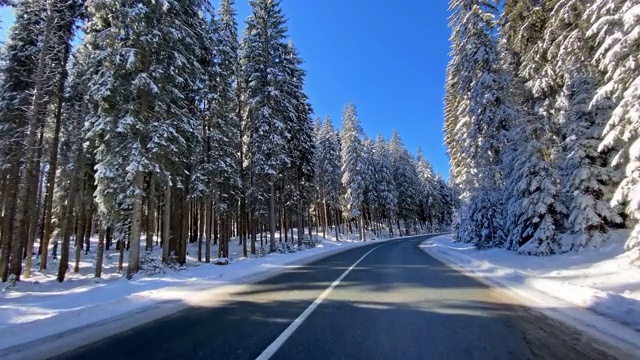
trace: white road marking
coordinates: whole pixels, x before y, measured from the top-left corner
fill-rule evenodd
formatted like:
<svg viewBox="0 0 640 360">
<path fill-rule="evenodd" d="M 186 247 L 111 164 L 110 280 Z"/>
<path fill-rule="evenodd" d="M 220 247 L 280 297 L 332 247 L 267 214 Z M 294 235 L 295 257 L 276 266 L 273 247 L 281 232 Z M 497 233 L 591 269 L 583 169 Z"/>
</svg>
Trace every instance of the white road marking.
<svg viewBox="0 0 640 360">
<path fill-rule="evenodd" d="M 279 335 L 277 339 L 266 348 L 255 360 L 266 360 L 271 358 L 284 343 L 319 305 L 326 299 L 335 287 L 337 287 L 344 278 L 367 256 L 372 252 L 381 247 L 390 244 L 396 243 L 399 241 L 393 241 L 382 244 L 370 250 L 360 258 L 352 265 L 337 279 L 315 299 L 315 301 L 300 315 Z"/>
</svg>

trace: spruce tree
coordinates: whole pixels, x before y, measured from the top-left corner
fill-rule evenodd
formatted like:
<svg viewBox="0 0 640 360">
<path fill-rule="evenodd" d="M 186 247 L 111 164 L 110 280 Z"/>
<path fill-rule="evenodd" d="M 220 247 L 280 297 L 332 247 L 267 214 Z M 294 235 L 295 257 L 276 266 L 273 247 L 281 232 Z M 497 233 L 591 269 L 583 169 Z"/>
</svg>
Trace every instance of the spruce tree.
<svg viewBox="0 0 640 360">
<path fill-rule="evenodd" d="M 347 221 L 354 219 L 359 223 L 361 228 L 363 217 L 362 209 L 364 202 L 364 166 L 363 131 L 357 116 L 355 105 L 351 101 L 344 109 L 342 119 L 342 126 L 340 136 L 341 141 L 342 183 L 344 190 L 342 202 L 344 214 Z M 363 240 L 362 231 L 359 238 Z"/>
<path fill-rule="evenodd" d="M 2 122 L 0 128 L 0 150 L 2 154 L 0 162 L 3 182 L 2 197 L 4 207 L 3 212 L 8 217 L 3 223 L 1 244 L 2 252 L 0 259 L 0 275 L 3 281 L 7 281 L 9 273 L 18 281 L 22 270 L 22 256 L 26 234 L 18 228 L 23 226 L 25 221 L 23 212 L 26 199 L 18 197 L 20 188 L 26 190 L 25 185 L 21 186 L 21 168 L 25 165 L 24 160 L 27 150 L 31 151 L 36 147 L 25 149 L 29 128 L 29 116 L 40 115 L 31 111 L 37 81 L 33 75 L 37 73 L 42 52 L 41 41 L 44 31 L 45 8 L 43 2 L 32 0 L 20 0 L 15 3 L 15 23 L 9 30 L 8 39 L 4 49 L 4 60 L 2 64 L 2 82 L 0 90 L 0 118 Z"/>
<path fill-rule="evenodd" d="M 640 20 L 638 14 L 639 0 L 596 0 L 586 11 L 585 17 L 591 26 L 587 34 L 596 44 L 595 60 L 600 70 L 604 72 L 604 81 L 599 88 L 592 102 L 592 107 L 603 101 L 609 100 L 613 102 L 613 111 L 607 120 L 602 141 L 599 148 L 602 151 L 616 151 L 612 165 L 626 170 L 612 200 L 612 204 L 624 206 L 627 214 L 636 222 L 640 217 L 640 199 L 638 198 L 640 182 L 639 168 L 640 164 L 640 138 L 638 130 L 639 118 L 638 103 L 640 99 L 640 70 L 637 65 L 640 59 L 640 35 L 638 31 Z M 626 244 L 629 249 L 640 247 L 640 225 L 636 224 Z"/>
<path fill-rule="evenodd" d="M 395 216 L 399 229 L 399 235 L 402 235 L 402 229 L 400 229 L 400 221 L 402 220 L 407 231 L 409 230 L 409 223 L 414 221 L 417 217 L 418 196 L 420 185 L 413 158 L 404 145 L 398 133 L 394 130 L 391 138 L 387 144 L 388 149 L 389 161 L 391 165 L 394 183 L 397 195 L 397 212 Z"/>
<path fill-rule="evenodd" d="M 608 238 L 608 224 L 621 222 L 616 211 L 608 204 L 613 194 L 612 184 L 618 180 L 618 173 L 608 165 L 607 154 L 598 152 L 598 147 L 606 119 L 611 113 L 610 101 L 598 101 L 589 107 L 601 78 L 592 64 L 594 49 L 586 35 L 588 25 L 581 19 L 589 2 L 572 0 L 560 0 L 550 15 L 550 20 L 545 33 L 545 40 L 549 47 L 549 57 L 554 60 L 555 73 L 562 74 L 560 80 L 563 84 L 562 92 L 558 96 L 555 107 L 559 110 L 559 116 L 563 142 L 563 159 L 560 165 L 562 178 L 561 185 L 568 214 L 565 218 L 564 229 L 567 233 L 563 238 L 561 251 L 579 250 L 588 247 L 600 247 Z"/>
<path fill-rule="evenodd" d="M 253 13 L 247 20 L 247 25 L 242 44 L 242 72 L 245 95 L 248 139 L 247 149 L 252 180 L 250 194 L 255 218 L 262 218 L 268 221 L 270 236 L 270 252 L 276 251 L 275 233 L 276 229 L 276 186 L 277 176 L 291 160 L 286 150 L 287 142 L 291 138 L 289 122 L 296 117 L 297 109 L 290 106 L 292 102 L 287 92 L 278 91 L 289 79 L 285 59 L 289 54 L 286 41 L 286 22 L 278 0 L 253 0 L 249 2 Z"/>
<path fill-rule="evenodd" d="M 396 186 L 394 182 L 393 168 L 389 160 L 390 158 L 389 149 L 381 134 L 377 135 L 374 151 L 374 158 L 376 171 L 374 175 L 374 188 L 376 208 L 380 219 L 386 219 L 391 236 L 393 236 L 393 229 L 392 225 L 397 213 L 398 198 L 398 194 Z"/>
<path fill-rule="evenodd" d="M 199 126 L 194 109 L 196 96 L 205 80 L 202 65 L 203 51 L 209 38 L 204 14 L 208 7 L 205 3 L 196 1 L 162 4 L 141 0 L 123 5 L 112 1 L 89 4 L 90 21 L 86 24 L 86 45 L 89 51 L 90 77 L 88 97 L 91 105 L 87 137 L 96 147 L 97 170 L 96 175 L 96 200 L 102 214 L 120 212 L 126 215 L 131 246 L 127 276 L 132 276 L 139 268 L 139 243 L 144 177 L 151 172 L 168 184 L 175 175 L 179 180 L 188 168 L 193 146 L 199 145 Z M 115 192 L 110 182 L 114 177 L 126 180 Z"/>
</svg>

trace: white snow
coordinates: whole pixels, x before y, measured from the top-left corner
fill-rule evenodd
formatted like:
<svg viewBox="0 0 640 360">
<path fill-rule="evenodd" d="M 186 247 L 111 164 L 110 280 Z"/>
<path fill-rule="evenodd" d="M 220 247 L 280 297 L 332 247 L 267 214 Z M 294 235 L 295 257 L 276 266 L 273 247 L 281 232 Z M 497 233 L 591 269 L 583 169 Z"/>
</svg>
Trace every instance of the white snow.
<svg viewBox="0 0 640 360">
<path fill-rule="evenodd" d="M 476 250 L 471 244 L 453 242 L 451 235 L 443 235 L 428 240 L 421 245 L 422 249 L 440 260 L 458 267 L 465 272 L 498 287 L 508 288 L 521 299 L 525 299 L 526 305 L 532 306 L 581 328 L 588 330 L 624 346 L 640 349 L 640 266 L 634 262 L 638 257 L 638 251 L 625 251 L 624 244 L 629 234 L 629 230 L 613 231 L 610 241 L 601 249 L 591 249 L 578 252 L 543 257 L 525 256 L 503 249 Z"/>
<path fill-rule="evenodd" d="M 242 257 L 242 249 L 234 239 L 231 243 L 229 265 L 222 265 L 207 264 L 197 262 L 197 244 L 189 244 L 187 264 L 183 270 L 176 271 L 168 269 L 154 275 L 140 273 L 128 282 L 123 276 L 126 271 L 126 253 L 123 274 L 116 273 L 118 254 L 113 247 L 105 255 L 102 279 L 95 279 L 93 275 L 97 239 L 92 238 L 91 249 L 88 255 L 83 255 L 78 275 L 72 272 L 75 252 L 72 245 L 70 268 L 65 281 L 59 284 L 56 279 L 57 262 L 49 257 L 50 270 L 47 274 L 36 271 L 40 261 L 34 261 L 32 277 L 18 282 L 14 288 L 6 285 L 0 294 L 0 352 L 17 345 L 40 339 L 63 332 L 107 321 L 168 304 L 190 304 L 199 302 L 199 296 L 223 285 L 255 281 L 294 265 L 302 264 L 323 256 L 370 243 L 344 239 L 337 241 L 330 234 L 326 239 L 314 234 L 322 242 L 314 248 L 287 254 L 271 254 L 261 257 Z M 161 249 L 157 245 L 151 255 L 155 258 L 161 258 Z M 212 257 L 217 253 L 217 246 L 212 246 Z M 368 234 L 368 239 L 373 239 L 372 234 Z M 140 247 L 144 248 L 144 240 Z"/>
</svg>

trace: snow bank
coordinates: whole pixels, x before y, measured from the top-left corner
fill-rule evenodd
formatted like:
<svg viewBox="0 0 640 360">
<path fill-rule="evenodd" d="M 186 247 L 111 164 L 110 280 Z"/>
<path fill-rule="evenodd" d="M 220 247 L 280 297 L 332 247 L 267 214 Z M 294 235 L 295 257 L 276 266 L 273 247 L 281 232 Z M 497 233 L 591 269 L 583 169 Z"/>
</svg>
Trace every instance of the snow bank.
<svg viewBox="0 0 640 360">
<path fill-rule="evenodd" d="M 197 244 L 189 244 L 186 267 L 178 271 L 153 267 L 152 275 L 140 273 L 129 281 L 116 271 L 119 254 L 113 249 L 105 253 L 102 279 L 93 278 L 97 238 L 92 240 L 90 252 L 82 257 L 79 273 L 69 272 L 65 281 L 61 284 L 56 281 L 57 262 L 50 257 L 49 264 L 52 270 L 48 273 L 37 272 L 38 262 L 34 261 L 32 277 L 19 282 L 15 287 L 5 286 L 0 295 L 0 353 L 15 346 L 63 332 L 125 316 L 173 302 L 182 304 L 198 302 L 198 292 L 208 292 L 223 285 L 254 281 L 284 269 L 289 265 L 304 263 L 323 256 L 370 243 L 350 240 L 337 241 L 329 236 L 325 239 L 314 234 L 317 244 L 316 248 L 290 253 L 275 253 L 260 257 L 242 257 L 242 247 L 234 240 L 230 247 L 229 265 L 222 265 L 206 264 L 197 262 Z M 161 249 L 156 247 L 150 258 L 161 258 Z M 217 247 L 213 245 L 212 254 L 217 254 Z M 125 271 L 127 257 L 125 253 Z"/>
<path fill-rule="evenodd" d="M 610 324 L 609 328 L 616 333 L 626 326 L 623 342 L 635 342 L 640 347 L 640 267 L 633 261 L 639 257 L 636 252 L 625 251 L 624 246 L 629 231 L 614 231 L 612 238 L 604 248 L 544 257 L 524 256 L 502 249 L 492 249 L 479 251 L 469 244 L 453 242 L 449 234 L 430 239 L 420 246 L 424 251 L 443 261 L 457 265 L 469 272 L 501 287 L 506 287 L 522 297 L 534 300 L 533 304 L 539 308 L 570 313 L 575 317 L 577 313 L 573 309 L 585 309 L 602 316 L 590 316 L 581 311 L 578 316 L 580 321 L 586 321 L 592 330 L 601 331 L 605 326 L 603 320 L 609 319 L 625 326 L 621 327 Z M 615 337 L 621 334 L 610 334 Z"/>
</svg>

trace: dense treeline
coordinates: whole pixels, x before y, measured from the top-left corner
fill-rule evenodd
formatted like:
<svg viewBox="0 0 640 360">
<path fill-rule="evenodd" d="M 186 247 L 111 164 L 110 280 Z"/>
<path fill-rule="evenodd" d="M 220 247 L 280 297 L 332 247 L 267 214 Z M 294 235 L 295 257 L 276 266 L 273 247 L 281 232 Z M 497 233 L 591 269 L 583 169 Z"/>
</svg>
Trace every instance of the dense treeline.
<svg viewBox="0 0 640 360">
<path fill-rule="evenodd" d="M 628 249 L 640 247 L 639 157 L 640 91 L 640 0 L 544 0 L 535 1 L 451 0 L 451 59 L 447 72 L 445 122 L 445 138 L 451 161 L 451 178 L 460 193 L 460 206 L 455 216 L 454 232 L 458 240 L 473 243 L 480 248 L 499 246 L 525 254 L 544 255 L 600 246 L 608 240 L 611 227 L 634 227 L 627 244 Z"/>
<path fill-rule="evenodd" d="M 337 132 L 329 119 L 313 122 L 310 103 L 305 93 L 302 60 L 286 34 L 286 22 L 278 0 L 253 0 L 243 36 L 239 39 L 233 0 L 222 0 L 216 14 L 207 0 L 131 1 L 99 0 L 14 0 L 15 19 L 2 52 L 0 91 L 0 274 L 3 281 L 29 277 L 33 267 L 49 271 L 48 254 L 58 259 L 58 281 L 63 281 L 74 258 L 77 273 L 82 252 L 96 254 L 95 276 L 100 277 L 105 251 L 119 250 L 119 271 L 128 255 L 127 277 L 140 270 L 141 242 L 146 252 L 161 245 L 163 263 L 185 264 L 188 243 L 198 243 L 197 260 L 206 262 L 229 256 L 229 243 L 233 237 L 243 245 L 244 256 L 258 254 L 266 238 L 269 253 L 278 250 L 277 231 L 294 247 L 301 247 L 315 227 L 316 232 L 341 234 L 357 232 L 363 241 L 367 232 L 415 232 L 418 227 L 436 230 L 448 228 L 452 217 L 452 196 L 448 186 L 421 154 L 413 159 L 396 133 L 387 143 L 380 136 L 375 142 L 363 136 L 353 103 L 345 108 L 342 130 Z M 97 249 L 90 249 L 93 236 L 98 238 Z M 210 253 L 216 244 L 217 254 Z"/>
</svg>

